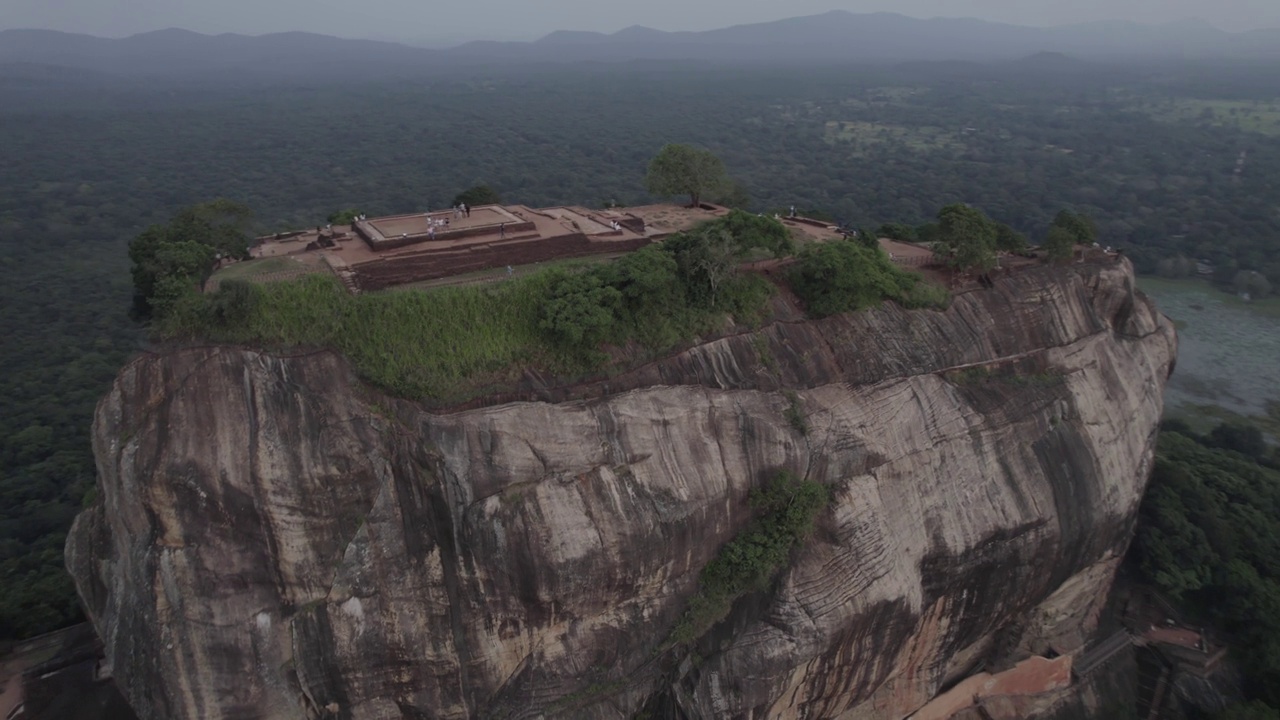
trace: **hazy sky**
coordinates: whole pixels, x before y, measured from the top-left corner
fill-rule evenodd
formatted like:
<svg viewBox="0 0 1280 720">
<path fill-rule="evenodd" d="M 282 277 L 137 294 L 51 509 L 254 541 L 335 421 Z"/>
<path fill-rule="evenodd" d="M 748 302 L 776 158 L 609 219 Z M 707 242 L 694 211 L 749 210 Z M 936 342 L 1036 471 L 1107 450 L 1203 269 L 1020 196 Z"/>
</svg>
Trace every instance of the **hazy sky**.
<svg viewBox="0 0 1280 720">
<path fill-rule="evenodd" d="M 696 3 L 685 0 L 477 0 L 291 0 L 0 0 L 0 28 L 39 27 L 117 37 L 167 27 L 181 27 L 206 33 L 233 32 L 252 34 L 299 30 L 351 37 L 441 42 L 474 39 L 530 39 L 555 29 L 614 31 L 636 23 L 667 30 L 699 30 L 842 9 L 858 12 L 889 11 L 920 17 L 973 17 L 1029 25 L 1047 25 L 1114 19 L 1159 22 L 1198 17 L 1230 31 L 1280 26 L 1280 0 L 702 0 Z"/>
</svg>

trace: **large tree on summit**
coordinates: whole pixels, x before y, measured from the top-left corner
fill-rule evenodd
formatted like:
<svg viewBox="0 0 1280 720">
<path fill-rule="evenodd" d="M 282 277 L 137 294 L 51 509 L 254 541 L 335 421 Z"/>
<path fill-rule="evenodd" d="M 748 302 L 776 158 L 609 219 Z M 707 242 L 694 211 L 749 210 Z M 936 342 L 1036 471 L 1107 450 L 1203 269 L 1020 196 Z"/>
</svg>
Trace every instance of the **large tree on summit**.
<svg viewBox="0 0 1280 720">
<path fill-rule="evenodd" d="M 981 211 L 963 204 L 952 204 L 941 209 L 938 214 L 937 244 L 941 245 L 940 251 L 947 257 L 949 265 L 956 270 L 965 271 L 986 272 L 996 265 L 996 252 L 999 233 L 997 224 L 992 221 Z"/>
<path fill-rule="evenodd" d="M 652 194 L 664 196 L 689 194 L 692 206 L 697 206 L 704 195 L 717 192 L 729 185 L 729 180 L 721 160 L 710 151 L 681 144 L 667 144 L 651 161 L 646 179 L 647 190 Z"/>
<path fill-rule="evenodd" d="M 1096 242 L 1097 230 L 1093 220 L 1085 214 L 1077 214 L 1064 209 L 1057 214 L 1052 223 L 1052 227 L 1061 228 L 1071 234 L 1075 243 L 1088 246 Z"/>
<path fill-rule="evenodd" d="M 253 212 L 244 205 L 225 199 L 219 199 L 179 210 L 168 225 L 152 225 L 130 242 L 129 246 L 135 297 L 135 307 L 143 314 L 163 315 L 181 295 L 200 286 L 213 273 L 215 261 L 219 258 L 247 259 L 250 237 L 249 230 Z"/>
</svg>

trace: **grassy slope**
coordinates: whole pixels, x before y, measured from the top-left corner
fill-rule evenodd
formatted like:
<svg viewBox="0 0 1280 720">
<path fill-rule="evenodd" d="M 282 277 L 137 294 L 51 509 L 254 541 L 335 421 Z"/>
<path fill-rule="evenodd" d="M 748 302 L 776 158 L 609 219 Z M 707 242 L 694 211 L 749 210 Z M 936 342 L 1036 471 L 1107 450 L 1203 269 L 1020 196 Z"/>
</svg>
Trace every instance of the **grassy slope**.
<svg viewBox="0 0 1280 720">
<path fill-rule="evenodd" d="M 170 336 L 202 337 L 219 342 L 262 344 L 271 347 L 329 347 L 346 355 L 367 379 L 399 395 L 410 397 L 457 398 L 463 386 L 504 379 L 534 359 L 551 360 L 551 351 L 536 333 L 538 305 L 545 292 L 546 275 L 536 275 L 483 287 L 463 287 L 350 296 L 332 276 L 318 274 L 291 281 L 261 285 L 261 298 L 246 323 L 214 328 L 198 317 L 198 306 L 166 323 Z"/>
<path fill-rule="evenodd" d="M 510 384 L 531 366 L 567 378 L 607 370 L 606 357 L 598 348 L 565 349 L 539 325 L 554 285 L 568 271 L 591 272 L 592 264 L 571 264 L 478 284 L 420 289 L 405 289 L 351 296 L 331 274 L 317 274 L 253 286 L 256 297 L 246 315 L 220 319 L 212 310 L 220 296 L 192 294 L 158 327 L 159 335 L 173 339 L 256 345 L 271 348 L 332 348 L 349 358 L 361 376 L 397 396 L 447 403 L 460 402 Z M 715 307 L 674 306 L 616 323 L 607 341 L 643 354 L 660 353 L 733 322 L 750 324 L 762 320 L 766 300 L 775 288 L 760 276 L 747 273 L 726 284 Z M 937 307 L 946 305 L 946 291 L 923 282 L 910 282 L 895 297 L 909 307 Z M 882 257 L 885 271 L 908 277 Z"/>
</svg>

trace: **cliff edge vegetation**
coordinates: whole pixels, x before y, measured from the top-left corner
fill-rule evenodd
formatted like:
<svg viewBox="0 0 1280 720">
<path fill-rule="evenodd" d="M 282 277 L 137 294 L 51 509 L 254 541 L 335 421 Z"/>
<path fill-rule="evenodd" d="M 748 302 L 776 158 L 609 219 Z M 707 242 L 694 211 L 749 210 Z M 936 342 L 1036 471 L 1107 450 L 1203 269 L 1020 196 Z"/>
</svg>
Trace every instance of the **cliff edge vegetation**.
<svg viewBox="0 0 1280 720">
<path fill-rule="evenodd" d="M 185 290 L 154 305 L 156 333 L 167 340 L 253 345 L 276 349 L 334 348 L 350 359 L 361 376 L 397 396 L 450 403 L 511 382 L 529 367 L 571 378 L 606 368 L 615 357 L 622 363 L 653 357 L 702 336 L 713 334 L 735 324 L 749 327 L 762 321 L 776 286 L 759 274 L 739 270 L 743 261 L 789 257 L 797 250 L 786 228 L 776 219 L 736 211 L 606 264 L 570 264 L 491 284 L 429 289 L 404 289 L 352 296 L 330 275 L 317 275 L 266 285 L 226 280 L 212 293 L 197 292 L 198 277 L 178 268 Z M 804 249 L 792 268 L 796 291 L 821 314 L 863 308 L 890 298 L 910 307 L 946 306 L 946 292 L 895 266 L 881 249 L 847 241 Z"/>
</svg>

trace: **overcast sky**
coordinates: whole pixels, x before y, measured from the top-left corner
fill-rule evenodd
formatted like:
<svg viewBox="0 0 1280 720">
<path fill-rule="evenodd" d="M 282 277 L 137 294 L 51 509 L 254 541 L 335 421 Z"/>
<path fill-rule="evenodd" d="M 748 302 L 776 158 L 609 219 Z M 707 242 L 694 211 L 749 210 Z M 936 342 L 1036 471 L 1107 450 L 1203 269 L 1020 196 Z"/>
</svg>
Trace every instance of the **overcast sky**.
<svg viewBox="0 0 1280 720">
<path fill-rule="evenodd" d="M 180 27 L 206 33 L 233 32 L 252 34 L 296 30 L 343 36 L 438 43 L 474 39 L 531 39 L 556 29 L 614 31 L 636 23 L 664 30 L 700 30 L 842 9 L 858 12 L 891 11 L 919 17 L 972 17 L 1028 25 L 1050 25 L 1099 20 L 1132 20 L 1151 23 L 1198 17 L 1229 31 L 1280 26 L 1280 0 L 699 0 L 535 0 L 106 0 L 0 0 L 0 28 L 38 27 L 116 37 L 156 29 Z"/>
</svg>

